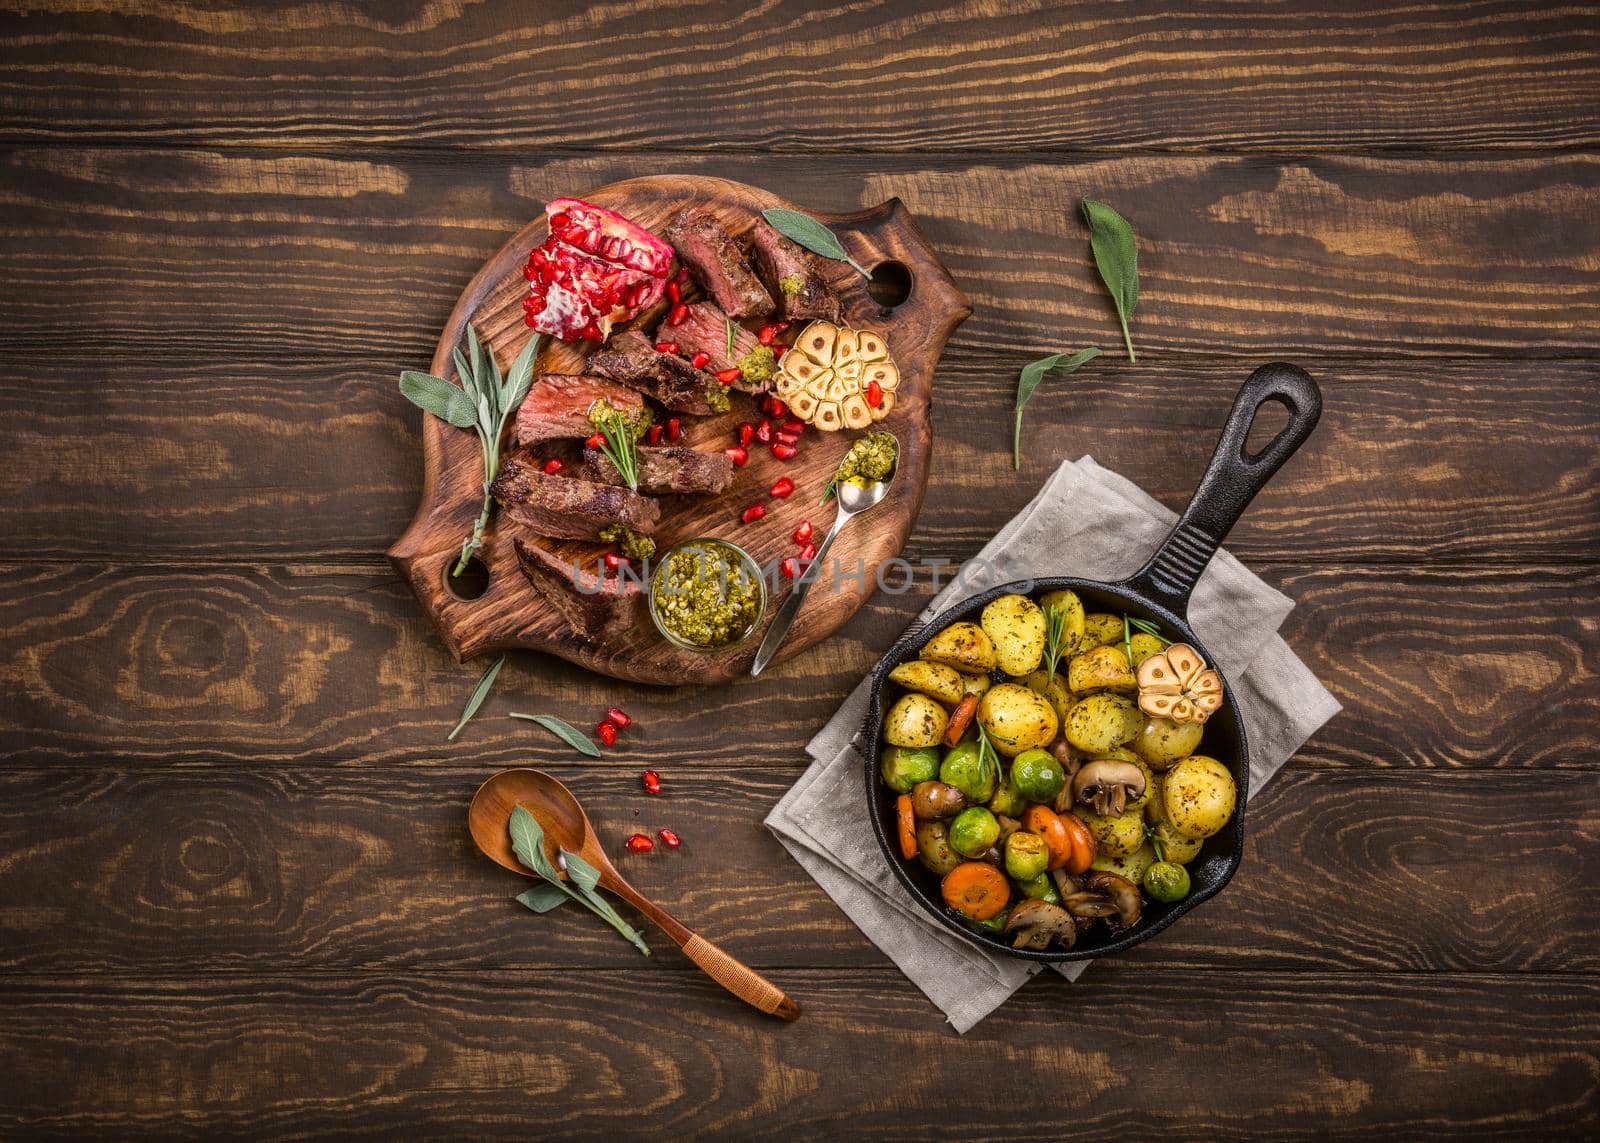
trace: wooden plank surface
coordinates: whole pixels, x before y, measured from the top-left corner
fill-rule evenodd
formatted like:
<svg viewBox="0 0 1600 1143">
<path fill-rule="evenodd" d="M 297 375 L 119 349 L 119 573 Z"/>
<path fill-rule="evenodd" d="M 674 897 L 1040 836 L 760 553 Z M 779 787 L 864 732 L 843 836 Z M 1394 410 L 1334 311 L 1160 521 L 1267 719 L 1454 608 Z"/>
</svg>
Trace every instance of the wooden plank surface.
<svg viewBox="0 0 1600 1143">
<path fill-rule="evenodd" d="M 1591 109 L 1600 103 L 1600 10 L 1589 4 L 1534 6 L 1502 0 L 1441 6 L 1388 2 L 1206 5 L 900 0 L 889 6 L 783 1 L 755 6 L 615 4 L 589 9 L 532 5 L 368 5 L 237 11 L 193 2 L 8 12 L 0 20 L 0 37 L 20 58 L 0 83 L 0 139 L 59 142 L 86 138 L 151 143 L 393 144 L 516 149 L 925 150 L 1167 147 L 1227 149 L 1591 145 L 1600 139 Z"/>
</svg>

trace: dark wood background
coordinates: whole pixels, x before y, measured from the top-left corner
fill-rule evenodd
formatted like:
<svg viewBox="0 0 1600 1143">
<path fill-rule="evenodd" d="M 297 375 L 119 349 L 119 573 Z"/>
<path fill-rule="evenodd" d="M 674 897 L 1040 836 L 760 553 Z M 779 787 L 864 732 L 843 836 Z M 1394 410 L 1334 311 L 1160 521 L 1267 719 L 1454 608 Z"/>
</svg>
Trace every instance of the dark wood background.
<svg viewBox="0 0 1600 1143">
<path fill-rule="evenodd" d="M 1220 6 L 921 2 L 868 5 L 219 4 L 175 1 L 0 13 L 0 1134 L 11 1136 L 341 1134 L 1035 1136 L 1546 1139 L 1594 1132 L 1600 1107 L 1600 194 L 1600 11 L 1590 5 L 1265 2 Z M 774 843 L 759 821 L 805 766 L 802 745 L 926 598 L 879 596 L 836 637 L 756 682 L 667 692 L 608 682 L 536 654 L 513 657 L 480 717 L 455 744 L 443 740 L 479 668 L 454 664 L 382 557 L 418 499 L 418 414 L 394 389 L 398 370 L 423 366 L 456 295 L 482 261 L 549 198 L 632 175 L 683 171 L 744 179 L 825 211 L 903 197 L 976 305 L 938 375 L 935 472 L 908 557 L 970 556 L 1063 459 L 1089 452 L 1177 507 L 1199 474 L 1235 386 L 1264 359 L 1297 360 L 1325 386 L 1323 427 L 1257 502 L 1230 546 L 1298 603 L 1284 634 L 1347 707 L 1253 803 L 1245 864 L 1227 893 L 1171 932 L 1069 984 L 1041 977 L 961 1039 Z M 685 848 L 625 865 L 638 884 L 791 991 L 807 1012 L 785 1028 L 740 1008 L 662 941 L 648 963 L 601 926 L 566 913 L 538 919 L 509 900 L 520 885 L 471 850 L 463 812 L 477 782 L 505 764 L 543 764 L 575 783 L 613 842 L 636 825 L 678 828 Z M 1085 194 L 1115 203 L 1143 238 L 1137 366 L 1110 355 L 1033 399 L 1020 474 L 1006 456 L 1015 373 L 1033 356 L 1117 338 L 1075 208 Z M 625 746 L 585 766 L 505 711 L 533 707 L 584 721 L 618 701 L 639 719 Z M 647 763 L 663 771 L 669 797 L 647 801 L 636 776 Z"/>
</svg>

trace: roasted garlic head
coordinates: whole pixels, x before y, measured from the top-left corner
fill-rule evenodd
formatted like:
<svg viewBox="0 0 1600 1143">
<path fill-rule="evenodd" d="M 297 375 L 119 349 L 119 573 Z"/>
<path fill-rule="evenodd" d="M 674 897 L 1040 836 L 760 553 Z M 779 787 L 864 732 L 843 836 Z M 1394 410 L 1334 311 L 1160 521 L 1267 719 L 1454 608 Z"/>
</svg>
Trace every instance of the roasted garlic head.
<svg viewBox="0 0 1600 1143">
<path fill-rule="evenodd" d="M 1166 718 L 1176 722 L 1205 722 L 1221 705 L 1224 687 L 1219 672 L 1208 668 L 1200 654 L 1191 645 L 1179 643 L 1168 646 L 1164 651 L 1149 657 L 1138 667 L 1139 708 L 1147 714 Z"/>
<path fill-rule="evenodd" d="M 797 417 L 821 430 L 860 429 L 884 418 L 893 407 L 899 380 L 898 369 L 890 358 L 885 337 L 876 331 L 837 326 L 821 320 L 809 323 L 783 358 L 774 380 L 776 394 L 786 402 Z"/>
</svg>

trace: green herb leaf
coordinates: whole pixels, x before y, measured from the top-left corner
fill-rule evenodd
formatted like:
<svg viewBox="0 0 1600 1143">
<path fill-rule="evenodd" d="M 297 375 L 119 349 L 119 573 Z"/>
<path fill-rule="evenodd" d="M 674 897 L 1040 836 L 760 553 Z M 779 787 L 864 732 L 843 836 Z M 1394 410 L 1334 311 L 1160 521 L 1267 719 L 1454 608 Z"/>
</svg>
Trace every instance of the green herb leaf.
<svg viewBox="0 0 1600 1143">
<path fill-rule="evenodd" d="M 467 324 L 466 334 L 470 355 L 470 371 L 473 379 L 482 378 L 483 350 L 475 330 L 470 321 Z"/>
<path fill-rule="evenodd" d="M 546 883 L 541 883 L 518 895 L 515 899 L 536 913 L 549 912 L 567 901 L 570 897 L 562 887 Z"/>
<path fill-rule="evenodd" d="M 600 874 L 596 869 L 576 854 L 562 849 L 562 855 L 571 885 L 577 898 L 599 916 L 606 920 L 646 956 L 651 955 L 650 950 L 640 934 L 633 928 L 597 890 Z"/>
<path fill-rule="evenodd" d="M 1083 199 L 1082 209 L 1089 226 L 1091 246 L 1097 269 L 1114 302 L 1130 361 L 1136 361 L 1128 324 L 1138 303 L 1138 281 L 1136 236 L 1130 224 L 1112 208 L 1100 202 Z"/>
<path fill-rule="evenodd" d="M 1046 611 L 1047 627 L 1047 635 L 1045 655 L 1046 678 L 1055 673 L 1062 650 L 1061 644 L 1065 634 L 1066 608 L 1060 605 L 1052 605 Z"/>
<path fill-rule="evenodd" d="M 601 751 L 586 735 L 558 717 L 540 714 L 536 715 L 510 711 L 510 717 L 535 723 L 550 731 L 568 745 L 580 753 L 593 758 L 602 758 Z"/>
<path fill-rule="evenodd" d="M 514 854 L 520 863 L 558 886 L 562 883 L 560 873 L 548 858 L 543 846 L 543 830 L 536 818 L 521 804 L 514 806 L 511 812 L 508 826 Z"/>
<path fill-rule="evenodd" d="M 870 273 L 850 257 L 837 237 L 827 226 L 811 216 L 798 211 L 782 208 L 769 208 L 762 212 L 765 219 L 771 226 L 786 237 L 812 252 L 828 258 L 846 262 L 865 278 L 870 278 Z"/>
<path fill-rule="evenodd" d="M 574 884 L 584 892 L 593 891 L 598 884 L 600 877 L 599 871 L 583 859 L 579 855 L 563 849 L 562 856 L 568 876 Z"/>
<path fill-rule="evenodd" d="M 472 427 L 476 420 L 471 398 L 460 388 L 440 378 L 414 371 L 401 372 L 399 383 L 400 390 L 414 405 L 459 429 Z"/>
<path fill-rule="evenodd" d="M 453 361 L 457 372 L 457 379 L 465 392 L 476 401 L 477 395 L 477 379 L 461 349 L 457 346 L 452 352 Z"/>
<path fill-rule="evenodd" d="M 550 861 L 543 847 L 544 833 L 536 818 L 523 806 L 517 805 L 512 808 L 508 826 L 514 853 L 520 863 L 546 880 L 547 886 L 537 886 L 517 897 L 518 901 L 537 912 L 546 912 L 559 904 L 548 890 L 553 890 L 580 903 L 609 923 L 645 955 L 650 955 L 650 950 L 641 937 L 594 888 L 598 881 L 598 872 L 580 857 L 565 851 L 561 852 L 571 880 L 563 881 L 560 871 Z"/>
<path fill-rule="evenodd" d="M 460 732 L 476 713 L 491 689 L 496 677 L 504 664 L 506 656 L 502 655 L 483 673 L 468 699 L 458 722 L 448 736 L 447 740 L 454 741 Z"/>
<path fill-rule="evenodd" d="M 1091 347 L 1071 354 L 1059 353 L 1034 361 L 1023 367 L 1019 376 L 1014 417 L 1013 457 L 1015 469 L 1020 469 L 1020 433 L 1025 405 L 1047 375 L 1065 375 L 1073 372 L 1090 360 L 1100 355 L 1101 351 L 1097 348 Z"/>
<path fill-rule="evenodd" d="M 630 489 L 636 493 L 638 489 L 637 454 L 637 439 L 626 419 L 619 414 L 614 414 L 603 419 L 600 428 L 604 441 L 600 449 L 613 463 Z"/>
<path fill-rule="evenodd" d="M 502 392 L 501 409 L 502 427 L 505 420 L 514 415 L 531 388 L 534 366 L 542 339 L 542 334 L 534 333 L 514 361 L 507 375 L 505 387 Z"/>
<path fill-rule="evenodd" d="M 731 318 L 725 316 L 726 350 L 726 355 L 731 361 L 735 350 L 735 328 Z"/>
<path fill-rule="evenodd" d="M 1125 616 L 1125 621 L 1140 632 L 1151 635 L 1161 641 L 1166 646 L 1172 645 L 1173 641 L 1164 636 L 1160 627 L 1151 621 L 1141 618 L 1134 618 Z"/>
<path fill-rule="evenodd" d="M 1131 638 L 1130 617 L 1124 614 L 1123 619 L 1125 654 L 1131 670 L 1133 666 L 1133 654 L 1131 646 Z"/>
</svg>

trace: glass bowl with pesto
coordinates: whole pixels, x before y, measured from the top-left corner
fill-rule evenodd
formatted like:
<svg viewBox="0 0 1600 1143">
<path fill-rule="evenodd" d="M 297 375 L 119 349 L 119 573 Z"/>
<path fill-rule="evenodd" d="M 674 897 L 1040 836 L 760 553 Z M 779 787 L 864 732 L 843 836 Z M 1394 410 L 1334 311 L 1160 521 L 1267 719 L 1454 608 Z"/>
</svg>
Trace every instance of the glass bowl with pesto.
<svg viewBox="0 0 1600 1143">
<path fill-rule="evenodd" d="M 649 613 L 661 635 L 674 645 L 692 651 L 721 652 L 739 645 L 754 632 L 766 608 L 766 586 L 761 567 L 746 550 L 728 541 L 711 537 L 700 537 L 681 542 L 667 551 L 658 562 L 650 580 Z"/>
</svg>

